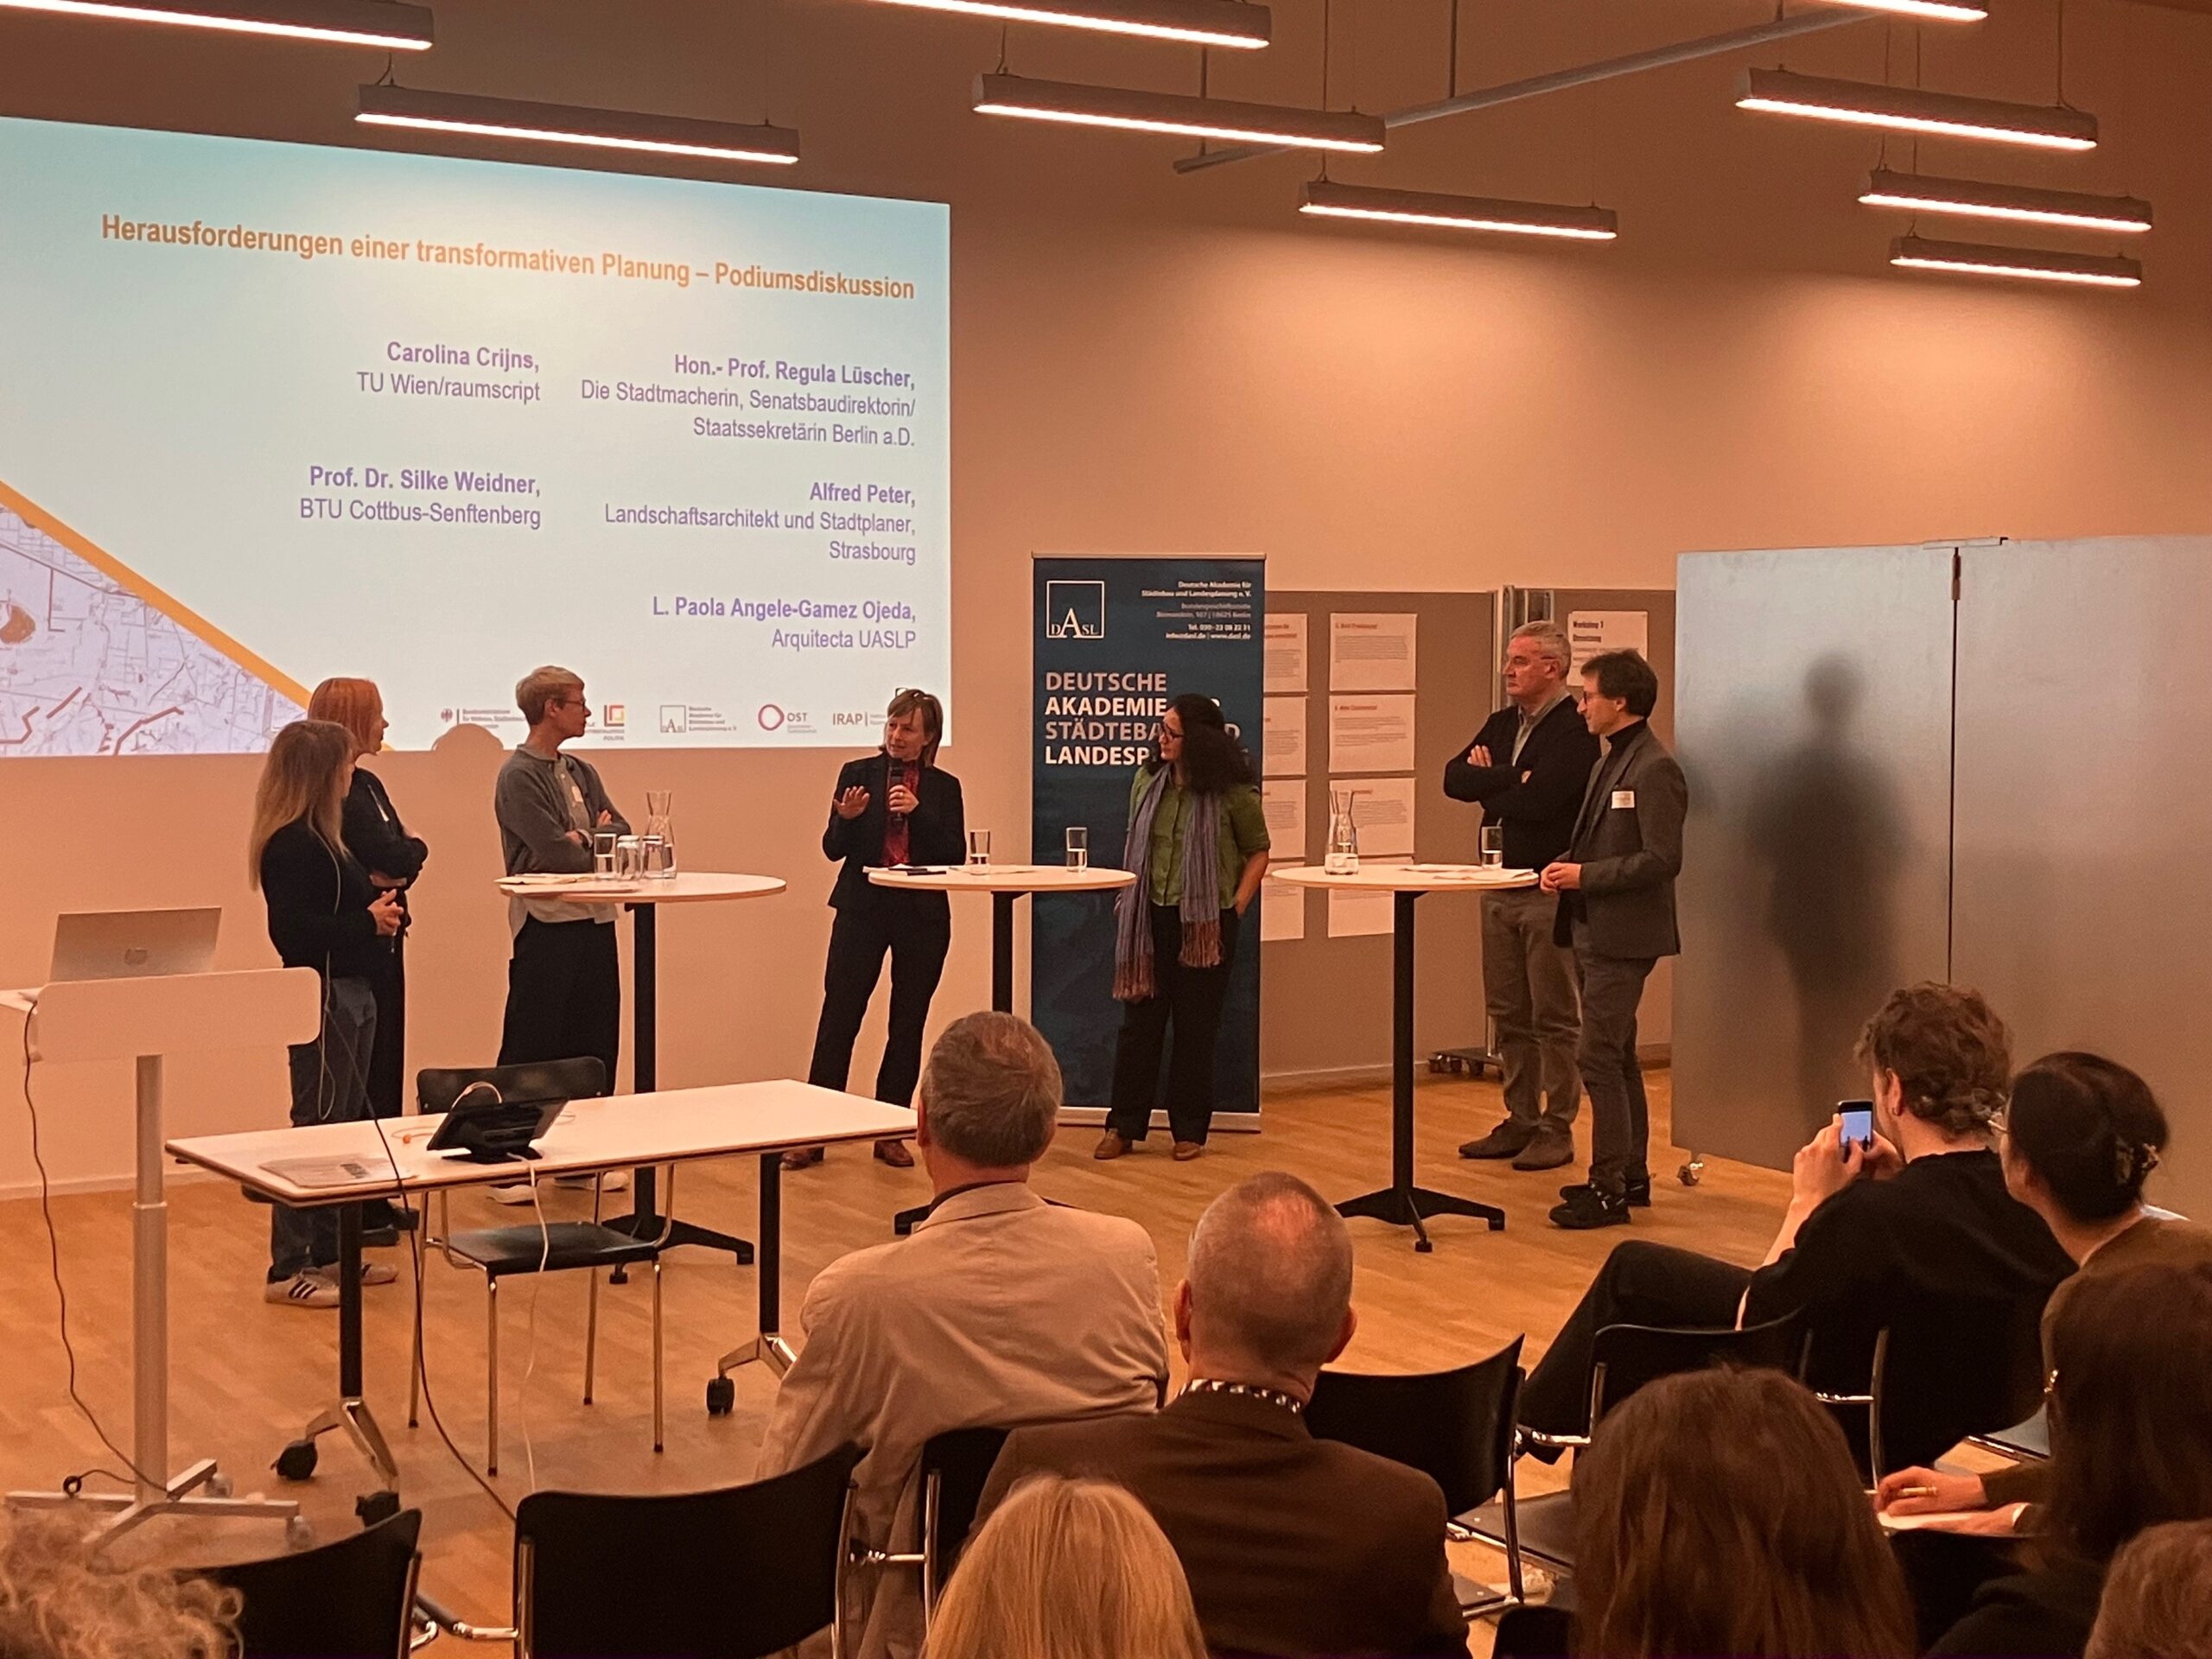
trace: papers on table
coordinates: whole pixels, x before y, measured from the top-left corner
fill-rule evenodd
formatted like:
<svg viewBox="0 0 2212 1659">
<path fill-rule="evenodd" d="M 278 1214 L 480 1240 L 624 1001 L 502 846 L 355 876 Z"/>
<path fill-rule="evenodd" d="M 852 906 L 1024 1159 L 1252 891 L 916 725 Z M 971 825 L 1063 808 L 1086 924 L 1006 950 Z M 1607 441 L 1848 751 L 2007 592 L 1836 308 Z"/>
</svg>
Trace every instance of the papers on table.
<svg viewBox="0 0 2212 1659">
<path fill-rule="evenodd" d="M 1415 688 L 1418 615 L 1414 612 L 1395 613 L 1334 613 L 1330 619 L 1330 689 L 1335 691 L 1413 691 Z"/>
<path fill-rule="evenodd" d="M 1262 772 L 1266 778 L 1301 778 L 1307 772 L 1307 699 L 1304 696 L 1269 696 L 1263 699 Z"/>
<path fill-rule="evenodd" d="M 1878 1511 L 1877 1517 L 1883 1529 L 1890 1533 L 1924 1529 L 1955 1531 L 1973 1524 L 1987 1524 L 1987 1511 L 1943 1511 L 1900 1515 Z"/>
<path fill-rule="evenodd" d="M 1304 613 L 1269 614 L 1265 620 L 1263 640 L 1263 691 L 1268 694 L 1304 692 L 1307 690 L 1308 619 Z"/>
<path fill-rule="evenodd" d="M 1358 696 L 1331 696 L 1328 767 L 1333 774 L 1411 772 L 1415 767 L 1414 728 L 1415 699 L 1412 695 Z"/>
<path fill-rule="evenodd" d="M 1332 777 L 1329 786 L 1332 795 L 1348 793 L 1353 797 L 1352 811 L 1362 858 L 1410 858 L 1414 849 L 1415 779 L 1410 777 L 1345 778 Z"/>
</svg>

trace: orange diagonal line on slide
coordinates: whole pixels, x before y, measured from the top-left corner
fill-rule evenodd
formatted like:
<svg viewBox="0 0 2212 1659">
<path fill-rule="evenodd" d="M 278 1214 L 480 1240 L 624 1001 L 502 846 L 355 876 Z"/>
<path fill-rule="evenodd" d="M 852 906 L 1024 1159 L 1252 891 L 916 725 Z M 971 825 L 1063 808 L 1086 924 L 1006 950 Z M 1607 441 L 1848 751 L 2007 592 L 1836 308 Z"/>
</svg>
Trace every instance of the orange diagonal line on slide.
<svg viewBox="0 0 2212 1659">
<path fill-rule="evenodd" d="M 304 708 L 309 700 L 310 691 L 190 608 L 0 480 L 0 504 L 106 575 L 139 599 Z"/>
</svg>

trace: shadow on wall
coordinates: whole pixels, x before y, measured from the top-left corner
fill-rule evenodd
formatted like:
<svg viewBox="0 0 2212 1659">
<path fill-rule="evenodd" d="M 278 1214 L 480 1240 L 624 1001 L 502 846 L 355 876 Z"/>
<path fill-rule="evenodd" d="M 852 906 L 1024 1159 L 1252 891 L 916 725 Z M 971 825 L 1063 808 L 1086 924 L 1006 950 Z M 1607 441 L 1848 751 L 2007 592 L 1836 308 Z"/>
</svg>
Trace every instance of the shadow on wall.
<svg viewBox="0 0 2212 1659">
<path fill-rule="evenodd" d="M 1748 837 L 1754 864 L 1767 876 L 1766 932 L 1786 964 L 1796 1008 L 1797 1090 L 1808 1131 L 1827 1116 L 1834 1099 L 1862 1094 L 1866 1082 L 1850 1058 L 1860 1028 L 1896 983 L 1897 956 L 1893 907 L 1905 842 L 1901 802 L 1855 729 L 1865 687 L 1857 664 L 1831 655 L 1815 662 L 1804 677 L 1802 733 L 1765 772 L 1748 816 Z"/>
</svg>

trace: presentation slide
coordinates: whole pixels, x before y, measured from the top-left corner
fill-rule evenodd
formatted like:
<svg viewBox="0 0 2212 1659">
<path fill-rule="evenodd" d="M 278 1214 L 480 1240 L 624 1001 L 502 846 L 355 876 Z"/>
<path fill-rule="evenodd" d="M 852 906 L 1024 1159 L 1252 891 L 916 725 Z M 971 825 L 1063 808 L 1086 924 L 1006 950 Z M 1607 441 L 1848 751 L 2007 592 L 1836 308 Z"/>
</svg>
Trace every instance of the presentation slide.
<svg viewBox="0 0 2212 1659">
<path fill-rule="evenodd" d="M 949 691 L 949 210 L 935 204 L 342 149 L 0 118 L 0 756 L 206 753 L 261 750 L 327 676 L 364 675 L 383 688 L 393 747 L 422 748 L 464 724 L 519 739 L 513 683 L 539 663 L 568 664 L 585 677 L 598 746 L 863 746 L 899 687 Z"/>
</svg>

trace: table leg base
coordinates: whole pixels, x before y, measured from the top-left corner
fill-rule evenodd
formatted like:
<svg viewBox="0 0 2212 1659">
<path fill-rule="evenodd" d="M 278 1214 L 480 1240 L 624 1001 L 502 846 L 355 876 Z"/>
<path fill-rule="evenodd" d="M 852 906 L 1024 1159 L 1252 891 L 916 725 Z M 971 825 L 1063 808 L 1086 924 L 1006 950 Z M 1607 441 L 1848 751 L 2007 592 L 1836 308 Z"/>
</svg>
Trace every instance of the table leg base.
<svg viewBox="0 0 2212 1659">
<path fill-rule="evenodd" d="M 634 1213 L 610 1219 L 603 1224 L 612 1230 L 632 1238 L 659 1241 L 664 1249 L 693 1246 L 725 1250 L 732 1254 L 737 1265 L 748 1266 L 754 1262 L 754 1247 L 748 1240 L 694 1224 L 664 1216 Z M 613 1281 L 622 1282 L 621 1275 Z"/>
<path fill-rule="evenodd" d="M 1338 1204 L 1336 1210 L 1345 1218 L 1370 1218 L 1414 1229 L 1417 1250 L 1427 1254 L 1433 1247 L 1423 1223 L 1427 1217 L 1451 1216 L 1484 1220 L 1492 1231 L 1504 1229 L 1505 1213 L 1495 1206 L 1418 1186 L 1382 1189 Z"/>
<path fill-rule="evenodd" d="M 728 1415 L 734 1408 L 734 1386 L 728 1373 L 734 1369 L 754 1362 L 766 1364 L 780 1377 L 787 1374 L 797 1361 L 795 1352 L 779 1332 L 766 1332 L 721 1357 L 717 1362 L 716 1375 L 707 1385 L 707 1407 L 709 1415 Z"/>
<path fill-rule="evenodd" d="M 305 1479 L 312 1477 L 318 1457 L 317 1440 L 325 1433 L 340 1430 L 382 1483 L 385 1492 L 397 1492 L 398 1476 L 397 1463 L 374 1416 L 362 1398 L 344 1397 L 311 1419 L 297 1439 L 286 1446 L 275 1465 L 282 1478 Z"/>
<path fill-rule="evenodd" d="M 267 1519 L 284 1522 L 296 1535 L 307 1526 L 295 1501 L 269 1499 L 256 1494 L 242 1497 L 229 1497 L 227 1481 L 219 1475 L 215 1459 L 196 1461 L 168 1479 L 160 1496 L 54 1491 L 16 1491 L 7 1494 L 6 1503 L 14 1508 L 99 1513 L 111 1516 L 101 1529 L 102 1541 L 111 1541 L 150 1519 L 174 1515 L 213 1519 Z"/>
</svg>

